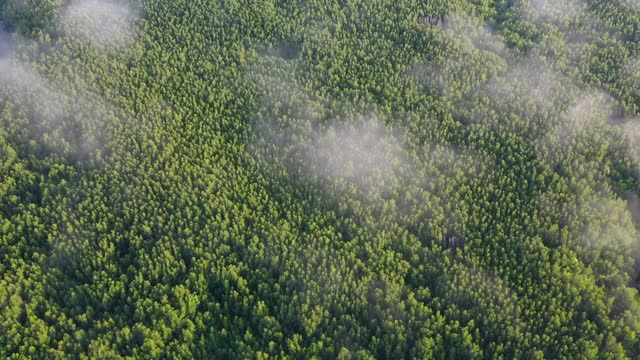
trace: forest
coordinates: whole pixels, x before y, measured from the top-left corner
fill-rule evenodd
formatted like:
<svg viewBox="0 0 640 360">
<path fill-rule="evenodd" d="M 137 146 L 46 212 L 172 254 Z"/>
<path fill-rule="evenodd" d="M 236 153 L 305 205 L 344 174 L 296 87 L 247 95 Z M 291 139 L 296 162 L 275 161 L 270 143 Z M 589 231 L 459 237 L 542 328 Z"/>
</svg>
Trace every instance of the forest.
<svg viewBox="0 0 640 360">
<path fill-rule="evenodd" d="M 0 0 L 0 359 L 640 359 L 640 1 L 633 0 Z"/>
</svg>

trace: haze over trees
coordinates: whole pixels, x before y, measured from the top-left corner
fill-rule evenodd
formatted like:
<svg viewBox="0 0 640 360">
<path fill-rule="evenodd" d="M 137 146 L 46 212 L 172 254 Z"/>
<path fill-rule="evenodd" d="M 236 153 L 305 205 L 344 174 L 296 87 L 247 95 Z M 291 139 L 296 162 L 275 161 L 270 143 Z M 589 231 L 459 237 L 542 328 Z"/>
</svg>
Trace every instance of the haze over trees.
<svg viewBox="0 0 640 360">
<path fill-rule="evenodd" d="M 127 0 L 0 0 L 0 358 L 337 358 L 341 359 L 410 358 L 637 359 L 640 355 L 640 7 L 635 0 L 395 1 Z M 437 25 L 419 19 L 440 19 Z"/>
</svg>

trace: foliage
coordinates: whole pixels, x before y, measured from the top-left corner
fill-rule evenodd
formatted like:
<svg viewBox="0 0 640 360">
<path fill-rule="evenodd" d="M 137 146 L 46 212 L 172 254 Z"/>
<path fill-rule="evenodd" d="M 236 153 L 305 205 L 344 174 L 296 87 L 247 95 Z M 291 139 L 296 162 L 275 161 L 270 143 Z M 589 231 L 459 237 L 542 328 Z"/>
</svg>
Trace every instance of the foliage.
<svg viewBox="0 0 640 360">
<path fill-rule="evenodd" d="M 570 11 L 530 10 L 530 1 L 284 1 L 248 0 L 100 1 L 111 21 L 92 22 L 101 14 L 71 11 L 78 1 L 1 0 L 1 19 L 15 29 L 13 54 L 0 63 L 0 358 L 452 358 L 635 358 L 640 355 L 639 125 L 640 91 L 638 29 L 640 10 L 632 1 L 575 0 Z M 418 16 L 445 15 L 447 26 L 422 26 Z"/>
</svg>

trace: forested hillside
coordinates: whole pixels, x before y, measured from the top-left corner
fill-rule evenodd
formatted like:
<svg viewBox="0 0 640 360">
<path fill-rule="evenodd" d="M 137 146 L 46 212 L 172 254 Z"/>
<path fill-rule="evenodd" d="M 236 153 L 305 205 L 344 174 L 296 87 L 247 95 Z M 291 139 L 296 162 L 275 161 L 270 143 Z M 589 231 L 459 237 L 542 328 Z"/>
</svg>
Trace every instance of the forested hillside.
<svg viewBox="0 0 640 360">
<path fill-rule="evenodd" d="M 440 359 L 640 359 L 640 2 L 636 0 L 297 0 L 0 0 L 0 358 L 73 359 L 161 358 L 180 359 L 276 358 L 369 359 L 435 358 Z"/>
</svg>

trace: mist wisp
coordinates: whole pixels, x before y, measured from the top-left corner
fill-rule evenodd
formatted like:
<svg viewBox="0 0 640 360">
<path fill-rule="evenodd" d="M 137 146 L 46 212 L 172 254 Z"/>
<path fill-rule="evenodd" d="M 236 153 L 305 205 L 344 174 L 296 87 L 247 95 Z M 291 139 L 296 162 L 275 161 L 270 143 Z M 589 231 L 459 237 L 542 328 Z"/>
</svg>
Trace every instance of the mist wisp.
<svg viewBox="0 0 640 360">
<path fill-rule="evenodd" d="M 1 59 L 7 56 L 12 52 L 13 48 L 13 43 L 11 37 L 11 35 L 6 26 L 2 20 L 0 20 L 0 59 Z"/>
<path fill-rule="evenodd" d="M 397 173 L 402 165 L 400 145 L 375 116 L 364 120 L 360 123 L 330 127 L 316 138 L 307 156 L 311 164 L 311 170 L 320 175 L 347 180 L 357 184 L 369 183 L 382 186 L 393 176 Z"/>
<path fill-rule="evenodd" d="M 7 98 L 26 102 L 30 107 L 37 119 L 35 120 L 53 123 L 59 122 L 62 116 L 62 110 L 67 102 L 60 96 L 59 96 L 49 83 L 30 67 L 21 64 L 9 57 L 0 60 L 0 85 L 2 85 L 1 91 L 5 92 Z"/>
<path fill-rule="evenodd" d="M 557 21 L 565 19 L 574 19 L 585 11 L 585 5 L 582 1 L 576 0 L 557 1 L 551 0 L 526 0 L 523 6 L 524 17 L 537 22 L 553 21 Z"/>
<path fill-rule="evenodd" d="M 454 37 L 463 44 L 466 49 L 470 50 L 472 49 L 486 51 L 493 53 L 500 56 L 505 56 L 507 50 L 502 39 L 491 26 L 485 23 L 480 19 L 463 13 L 457 13 L 449 16 L 447 20 L 448 26 L 448 31 L 444 32 L 444 36 L 450 40 Z"/>
<path fill-rule="evenodd" d="M 90 41 L 94 46 L 105 49 L 126 46 L 131 43 L 135 36 L 135 30 L 133 24 L 136 19 L 136 15 L 133 10 L 115 1 L 103 0 L 73 0 L 70 4 L 64 11 L 60 18 L 64 31 L 69 35 Z"/>
</svg>

